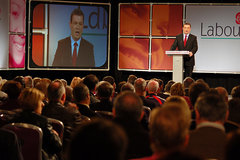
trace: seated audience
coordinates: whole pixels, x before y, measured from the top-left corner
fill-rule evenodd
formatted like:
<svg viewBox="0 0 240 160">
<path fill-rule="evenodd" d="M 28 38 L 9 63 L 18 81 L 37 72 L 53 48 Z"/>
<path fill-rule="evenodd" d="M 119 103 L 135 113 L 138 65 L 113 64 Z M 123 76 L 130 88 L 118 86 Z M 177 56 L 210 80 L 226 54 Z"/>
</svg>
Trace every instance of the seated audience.
<svg viewBox="0 0 240 160">
<path fill-rule="evenodd" d="M 35 88 L 41 91 L 44 95 L 45 96 L 43 101 L 45 104 L 46 106 L 48 103 L 47 90 L 49 85 L 50 84 L 45 81 L 40 80 L 37 84 L 35 84 L 34 88 Z"/>
<path fill-rule="evenodd" d="M 236 130 L 238 131 L 233 132 L 229 134 L 228 134 L 227 138 L 227 142 L 225 150 L 225 160 L 236 160 L 240 159 L 240 146 L 239 148 L 240 144 L 240 130 Z"/>
<path fill-rule="evenodd" d="M 240 113 L 240 99 L 238 98 L 234 98 L 230 100 L 228 104 L 229 106 L 229 115 L 228 120 L 232 121 L 238 124 L 239 126 L 240 124 L 240 115 L 239 117 Z"/>
<path fill-rule="evenodd" d="M 24 79 L 25 84 L 25 88 L 32 88 L 33 86 L 33 81 L 32 77 L 28 75 L 29 76 L 25 76 Z"/>
<path fill-rule="evenodd" d="M 70 87 L 74 88 L 75 86 L 83 81 L 80 77 L 73 77 L 71 83 L 70 82 Z"/>
<path fill-rule="evenodd" d="M 188 141 L 189 133 L 189 129 L 191 117 L 190 111 L 187 106 L 186 102 L 184 102 L 184 100 L 180 98 L 181 103 L 172 102 L 168 102 L 164 103 L 162 107 L 155 108 L 152 112 L 150 119 L 150 125 L 149 123 L 150 132 L 151 146 L 153 153 L 153 155 L 149 157 L 140 158 L 139 160 L 161 160 L 165 158 L 165 157 L 173 154 L 177 152 L 182 152 L 186 146 Z"/>
<path fill-rule="evenodd" d="M 90 92 L 88 88 L 85 84 L 81 83 L 80 83 L 74 87 L 73 90 L 73 94 L 74 100 L 77 105 L 78 109 L 82 115 L 89 117 L 89 118 L 98 117 L 98 113 L 97 115 L 93 110 L 91 110 L 89 106 L 90 104 Z"/>
<path fill-rule="evenodd" d="M 119 94 L 116 98 L 114 102 L 113 112 L 114 118 L 115 116 L 114 121 L 121 126 L 122 126 L 126 133 L 128 138 L 128 144 L 126 156 L 127 159 L 134 158 L 138 158 L 151 155 L 152 153 L 150 147 L 149 137 L 148 133 L 143 127 L 140 122 L 144 114 L 143 109 L 143 105 L 141 100 L 139 96 L 138 96 L 134 93 L 130 91 L 124 91 Z"/>
<path fill-rule="evenodd" d="M 240 98 L 240 85 L 233 87 L 231 91 L 231 94 L 232 98 Z"/>
<path fill-rule="evenodd" d="M 99 102 L 95 102 L 97 103 L 90 104 L 90 108 L 95 111 L 105 111 L 112 112 L 113 103 L 112 101 L 113 91 L 114 91 L 113 87 L 109 82 L 105 81 L 101 81 L 97 86 L 96 93 L 97 98 L 101 101 Z"/>
<path fill-rule="evenodd" d="M 0 105 L 0 109 L 7 110 L 13 110 L 20 109 L 20 106 L 18 101 L 18 97 L 20 94 L 22 89 L 22 85 L 18 82 L 11 80 L 7 81 L 4 85 L 3 84 L 2 91 L 8 95 L 8 97 L 6 101 L 5 101 L 1 104 Z"/>
<path fill-rule="evenodd" d="M 77 109 L 78 109 L 77 105 L 74 103 L 73 92 L 73 88 L 72 87 L 67 85 L 65 88 L 66 90 L 66 99 L 64 105 L 66 107 L 73 107 Z"/>
<path fill-rule="evenodd" d="M 121 92 L 126 91 L 128 91 L 135 92 L 135 88 L 134 87 L 131 83 L 127 82 L 128 83 L 123 84 L 121 88 Z"/>
<path fill-rule="evenodd" d="M 147 94 L 146 99 L 147 99 L 153 102 L 154 104 L 155 102 L 155 107 L 161 106 L 165 101 L 166 100 L 162 98 L 158 96 L 157 97 L 157 92 L 159 88 L 159 86 L 158 82 L 154 80 L 150 80 L 147 85 L 146 92 L 147 90 Z M 152 107 L 151 109 L 153 109 Z"/>
<path fill-rule="evenodd" d="M 23 110 L 23 111 L 16 115 L 11 121 L 11 122 L 18 123 L 27 123 L 35 125 L 41 128 L 43 133 L 43 142 L 42 146 L 43 150 L 47 153 L 49 157 L 56 157 L 56 153 L 57 154 L 61 151 L 62 147 L 61 139 L 59 137 L 56 131 L 53 130 L 52 127 L 48 121 L 47 118 L 41 115 L 43 106 L 44 104 L 42 101 L 44 97 L 43 93 L 38 90 L 34 88 L 25 88 L 21 93 L 18 99 Z"/>
<path fill-rule="evenodd" d="M 117 95 L 116 89 L 116 85 L 114 77 L 110 76 L 106 76 L 101 80 L 109 82 L 113 87 L 114 91 L 113 89 L 113 97 L 114 99 Z"/>
<path fill-rule="evenodd" d="M 183 86 L 185 94 L 185 96 L 189 96 L 189 91 L 190 85 L 194 83 L 196 81 L 194 79 L 190 77 L 186 77 L 183 81 Z"/>
<path fill-rule="evenodd" d="M 43 109 L 43 110 L 42 114 L 46 116 L 47 117 L 56 119 L 62 121 L 64 125 L 64 133 L 63 140 L 64 150 L 70 139 L 72 131 L 79 125 L 81 124 L 81 115 L 77 109 L 72 107 L 65 107 L 64 104 L 66 97 L 66 92 L 65 88 L 63 84 L 60 80 L 57 79 L 52 82 L 51 83 L 48 87 L 48 91 L 47 93 L 49 102 Z"/>
<path fill-rule="evenodd" d="M 146 81 L 142 78 L 137 78 L 134 83 L 135 93 L 142 99 L 143 103 L 144 106 L 148 107 L 153 108 L 155 107 L 155 103 L 150 100 L 145 98 L 146 96 L 146 85 L 147 85 Z"/>
<path fill-rule="evenodd" d="M 34 77 L 33 80 L 33 85 L 35 88 L 35 85 L 42 79 L 39 77 Z"/>
<path fill-rule="evenodd" d="M 127 81 L 127 82 L 132 84 L 133 86 L 134 84 L 134 82 L 137 78 L 137 76 L 133 75 L 129 75 Z"/>
<path fill-rule="evenodd" d="M 16 76 L 13 80 L 20 83 L 22 87 L 22 89 L 25 88 L 25 81 L 23 76 Z"/>
<path fill-rule="evenodd" d="M 125 158 L 125 154 L 127 143 L 127 138 L 125 132 L 118 126 L 112 122 L 110 121 L 97 119 L 85 124 L 78 129 L 75 133 L 72 139 L 68 150 L 69 152 L 68 156 L 68 160 L 124 160 Z"/>
<path fill-rule="evenodd" d="M 83 83 L 88 87 L 90 94 L 90 104 L 92 103 L 99 102 L 99 101 L 96 97 L 95 95 L 96 87 L 99 81 L 99 79 L 95 76 L 97 75 L 91 74 L 87 75 L 83 80 Z"/>
<path fill-rule="evenodd" d="M 170 95 L 172 96 L 174 95 L 183 97 L 186 101 L 188 105 L 190 110 L 194 109 L 193 108 L 192 104 L 191 103 L 190 98 L 187 96 L 183 96 L 185 95 L 183 86 L 180 82 L 176 82 L 178 83 L 175 83 L 171 86 L 170 91 Z"/>
<path fill-rule="evenodd" d="M 217 87 L 214 89 L 216 89 L 218 93 L 226 102 L 227 104 L 228 102 L 228 94 L 227 90 L 223 87 Z"/>
<path fill-rule="evenodd" d="M 175 83 L 173 80 L 169 80 L 165 86 L 164 89 L 164 91 L 161 97 L 165 99 L 168 99 L 166 98 L 170 96 L 170 90 L 171 86 Z"/>
<path fill-rule="evenodd" d="M 159 85 L 159 90 L 158 88 L 157 94 L 158 96 L 164 99 L 166 99 L 162 97 L 165 97 L 164 93 L 163 95 L 164 84 L 162 80 L 161 79 L 153 78 L 153 80 L 157 81 Z"/>
<path fill-rule="evenodd" d="M 218 94 L 206 93 L 202 93 L 198 98 L 196 103 L 195 104 L 196 120 L 197 128 L 193 131 L 190 134 L 189 143 L 187 148 L 186 151 L 195 155 L 197 155 L 205 159 L 217 159 L 221 160 L 224 159 L 224 149 L 226 142 L 226 136 L 225 129 L 223 124 L 227 120 L 228 110 L 227 104 L 225 102 Z"/>
</svg>

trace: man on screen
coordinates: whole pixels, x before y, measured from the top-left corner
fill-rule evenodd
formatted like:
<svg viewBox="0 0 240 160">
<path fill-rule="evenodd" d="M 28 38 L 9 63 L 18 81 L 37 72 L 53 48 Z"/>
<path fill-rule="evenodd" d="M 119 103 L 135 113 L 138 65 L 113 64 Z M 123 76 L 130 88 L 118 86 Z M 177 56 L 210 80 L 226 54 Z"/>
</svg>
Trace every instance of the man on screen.
<svg viewBox="0 0 240 160">
<path fill-rule="evenodd" d="M 93 45 L 82 37 L 82 34 L 84 26 L 84 15 L 82 11 L 78 8 L 79 9 L 74 9 L 72 13 L 71 12 L 71 17 L 69 25 L 71 30 L 71 36 L 58 41 L 58 46 L 55 55 L 54 60 L 52 65 L 54 66 L 61 67 L 95 67 L 94 53 L 93 49 Z"/>
<path fill-rule="evenodd" d="M 181 51 L 189 51 L 189 55 L 184 55 L 184 71 L 185 69 L 184 77 L 192 77 L 192 74 L 193 68 L 195 64 L 194 54 L 197 52 L 198 48 L 197 37 L 194 35 L 190 34 L 191 28 L 191 24 L 189 23 L 185 23 L 183 26 L 183 34 L 181 34 L 177 35 L 175 40 L 173 44 L 172 45 L 170 50 L 174 50 L 177 48 Z"/>
</svg>

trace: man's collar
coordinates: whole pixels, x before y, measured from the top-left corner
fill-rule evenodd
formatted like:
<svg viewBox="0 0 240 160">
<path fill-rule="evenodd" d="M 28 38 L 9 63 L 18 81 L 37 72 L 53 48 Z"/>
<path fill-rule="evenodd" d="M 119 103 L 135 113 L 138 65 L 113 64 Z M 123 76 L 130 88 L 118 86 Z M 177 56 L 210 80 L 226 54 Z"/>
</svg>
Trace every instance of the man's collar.
<svg viewBox="0 0 240 160">
<path fill-rule="evenodd" d="M 208 122 L 204 121 L 206 122 L 201 122 L 201 123 L 197 125 L 197 129 L 203 127 L 212 127 L 217 128 L 225 132 L 225 130 L 224 126 L 219 123 L 212 122 Z"/>
<path fill-rule="evenodd" d="M 70 36 L 71 41 L 71 45 L 74 45 L 75 42 L 77 42 L 78 46 L 80 46 L 81 38 L 80 36 L 80 39 L 78 41 L 73 41 L 75 40 L 71 37 L 73 36 Z"/>
</svg>

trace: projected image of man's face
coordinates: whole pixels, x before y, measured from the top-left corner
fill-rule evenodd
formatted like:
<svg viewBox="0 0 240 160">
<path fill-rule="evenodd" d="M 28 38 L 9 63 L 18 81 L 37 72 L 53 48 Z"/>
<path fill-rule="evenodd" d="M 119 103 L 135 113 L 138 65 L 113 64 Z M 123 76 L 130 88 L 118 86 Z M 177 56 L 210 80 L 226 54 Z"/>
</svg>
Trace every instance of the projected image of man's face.
<svg viewBox="0 0 240 160">
<path fill-rule="evenodd" d="M 73 15 L 72 20 L 70 23 L 71 34 L 73 39 L 75 40 L 73 41 L 76 41 L 80 39 L 81 35 L 82 35 L 84 22 L 83 21 L 83 16 L 75 15 Z"/>
</svg>

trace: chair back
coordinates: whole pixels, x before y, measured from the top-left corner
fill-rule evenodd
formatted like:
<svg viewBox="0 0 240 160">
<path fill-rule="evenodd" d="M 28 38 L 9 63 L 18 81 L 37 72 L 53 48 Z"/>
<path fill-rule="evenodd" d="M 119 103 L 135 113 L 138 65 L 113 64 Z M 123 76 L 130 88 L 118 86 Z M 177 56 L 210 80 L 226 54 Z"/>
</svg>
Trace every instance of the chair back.
<svg viewBox="0 0 240 160">
<path fill-rule="evenodd" d="M 144 114 L 144 118 L 145 118 L 148 123 L 149 121 L 151 112 L 151 108 L 146 106 L 143 106 Z"/>
<path fill-rule="evenodd" d="M 63 122 L 59 120 L 52 118 L 48 118 L 49 123 L 51 124 L 53 128 L 58 134 L 61 139 L 62 140 L 63 140 L 64 126 Z"/>
<path fill-rule="evenodd" d="M 3 125 L 8 124 L 11 119 L 15 116 L 16 112 L 13 111 L 3 110 L 0 109 L 0 127 L 5 126 Z"/>
<path fill-rule="evenodd" d="M 16 135 L 14 132 L 6 129 L 0 128 L 0 150 L 1 160 L 23 160 L 23 159 L 20 147 L 17 136 Z"/>
<path fill-rule="evenodd" d="M 235 131 L 240 128 L 240 125 L 238 123 L 228 120 L 227 121 L 226 120 L 224 124 L 225 132 L 228 133 L 234 131 Z"/>
<path fill-rule="evenodd" d="M 23 123 L 13 123 L 5 125 L 4 124 L 3 128 L 13 131 L 17 136 L 19 140 L 20 145 L 22 149 L 22 153 L 24 160 L 42 160 L 42 152 L 41 154 L 42 146 L 42 138 L 43 134 L 41 128 L 37 126 L 31 124 Z"/>
</svg>

